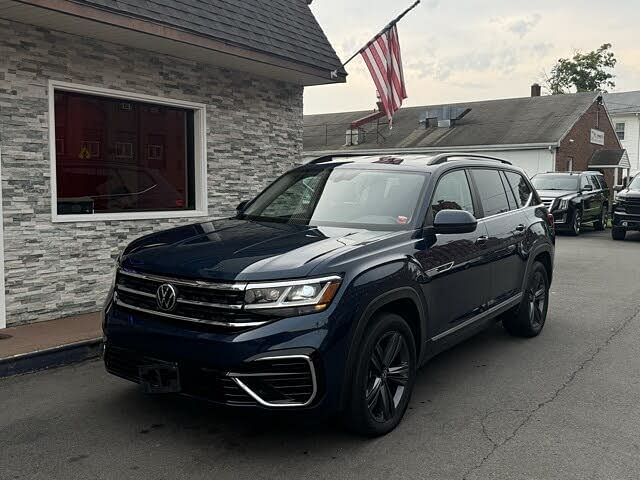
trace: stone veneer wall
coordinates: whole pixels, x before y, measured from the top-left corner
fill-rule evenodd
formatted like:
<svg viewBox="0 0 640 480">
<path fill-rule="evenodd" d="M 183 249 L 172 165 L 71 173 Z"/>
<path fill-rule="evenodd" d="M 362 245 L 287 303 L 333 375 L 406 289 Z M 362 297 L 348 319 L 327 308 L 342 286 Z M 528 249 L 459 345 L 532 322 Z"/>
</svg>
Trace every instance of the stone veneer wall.
<svg viewBox="0 0 640 480">
<path fill-rule="evenodd" d="M 162 55 L 0 19 L 0 148 L 2 152 L 2 173 L 7 321 L 12 325 L 99 310 L 111 280 L 114 257 L 134 237 L 191 220 L 98 221 L 87 223 L 51 223 L 48 92 L 48 80 L 56 80 L 207 104 L 207 156 L 210 217 L 229 215 L 240 200 L 251 197 L 278 175 L 299 161 L 302 145 L 302 87 Z"/>
</svg>

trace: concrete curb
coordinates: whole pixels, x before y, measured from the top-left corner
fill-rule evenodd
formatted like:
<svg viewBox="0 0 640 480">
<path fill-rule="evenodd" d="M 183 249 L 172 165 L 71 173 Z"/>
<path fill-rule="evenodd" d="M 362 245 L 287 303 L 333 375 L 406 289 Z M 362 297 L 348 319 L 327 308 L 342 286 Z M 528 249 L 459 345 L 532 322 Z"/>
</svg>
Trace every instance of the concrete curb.
<svg viewBox="0 0 640 480">
<path fill-rule="evenodd" d="M 98 357 L 100 355 L 102 344 L 102 337 L 83 341 L 28 353 L 6 358 L 0 359 L 0 378 L 8 377 L 71 364 Z"/>
</svg>

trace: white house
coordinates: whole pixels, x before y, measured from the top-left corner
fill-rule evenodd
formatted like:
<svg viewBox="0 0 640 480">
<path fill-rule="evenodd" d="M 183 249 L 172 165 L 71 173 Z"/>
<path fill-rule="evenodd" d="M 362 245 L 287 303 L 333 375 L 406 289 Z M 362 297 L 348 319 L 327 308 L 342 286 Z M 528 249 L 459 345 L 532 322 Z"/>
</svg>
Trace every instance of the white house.
<svg viewBox="0 0 640 480">
<path fill-rule="evenodd" d="M 640 90 L 638 91 L 624 92 L 607 94 L 604 96 L 606 105 L 612 120 L 617 135 L 623 148 L 627 150 L 627 152 L 631 166 L 631 174 L 634 175 L 640 172 Z"/>
</svg>

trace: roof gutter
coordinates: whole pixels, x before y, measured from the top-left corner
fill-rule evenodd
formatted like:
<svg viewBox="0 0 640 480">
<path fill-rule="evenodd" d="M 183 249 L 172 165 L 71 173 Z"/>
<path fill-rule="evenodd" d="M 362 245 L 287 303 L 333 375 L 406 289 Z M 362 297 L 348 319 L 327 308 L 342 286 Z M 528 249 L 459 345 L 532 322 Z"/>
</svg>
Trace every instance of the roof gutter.
<svg viewBox="0 0 640 480">
<path fill-rule="evenodd" d="M 396 148 L 392 147 L 388 148 L 361 149 L 309 151 L 304 151 L 302 156 L 313 156 L 338 155 L 347 153 L 352 154 L 370 155 L 383 154 L 413 154 L 432 153 L 455 152 L 503 151 L 554 149 L 559 147 L 559 142 L 550 142 L 546 143 L 508 144 L 481 145 L 461 146 L 439 147 L 426 147 Z"/>
<path fill-rule="evenodd" d="M 73 16 L 84 19 L 145 34 L 218 52 L 235 57 L 289 70 L 316 77 L 324 84 L 341 83 L 346 82 L 346 72 L 339 72 L 338 79 L 332 79 L 329 70 L 302 63 L 294 62 L 282 57 L 271 55 L 255 50 L 199 35 L 162 24 L 107 10 L 80 4 L 70 0 L 13 0 L 23 4 Z"/>
</svg>

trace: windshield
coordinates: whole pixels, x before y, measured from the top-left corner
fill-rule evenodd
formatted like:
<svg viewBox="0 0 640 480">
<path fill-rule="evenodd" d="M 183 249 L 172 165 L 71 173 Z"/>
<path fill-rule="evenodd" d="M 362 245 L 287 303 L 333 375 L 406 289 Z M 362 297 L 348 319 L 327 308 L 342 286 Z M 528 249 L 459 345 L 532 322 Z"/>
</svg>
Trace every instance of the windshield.
<svg viewBox="0 0 640 480">
<path fill-rule="evenodd" d="M 579 178 L 578 176 L 564 175 L 537 175 L 532 180 L 534 187 L 538 190 L 564 190 L 577 191 Z"/>
<path fill-rule="evenodd" d="M 270 186 L 251 203 L 242 214 L 243 218 L 247 218 L 259 220 L 320 226 L 340 226 L 390 230 L 407 229 L 411 227 L 417 210 L 427 175 L 426 173 L 359 169 L 348 166 L 311 166 L 303 169 L 297 169 L 286 174 Z"/>
<path fill-rule="evenodd" d="M 640 175 L 638 175 L 634 177 L 628 187 L 631 190 L 640 190 Z"/>
</svg>

